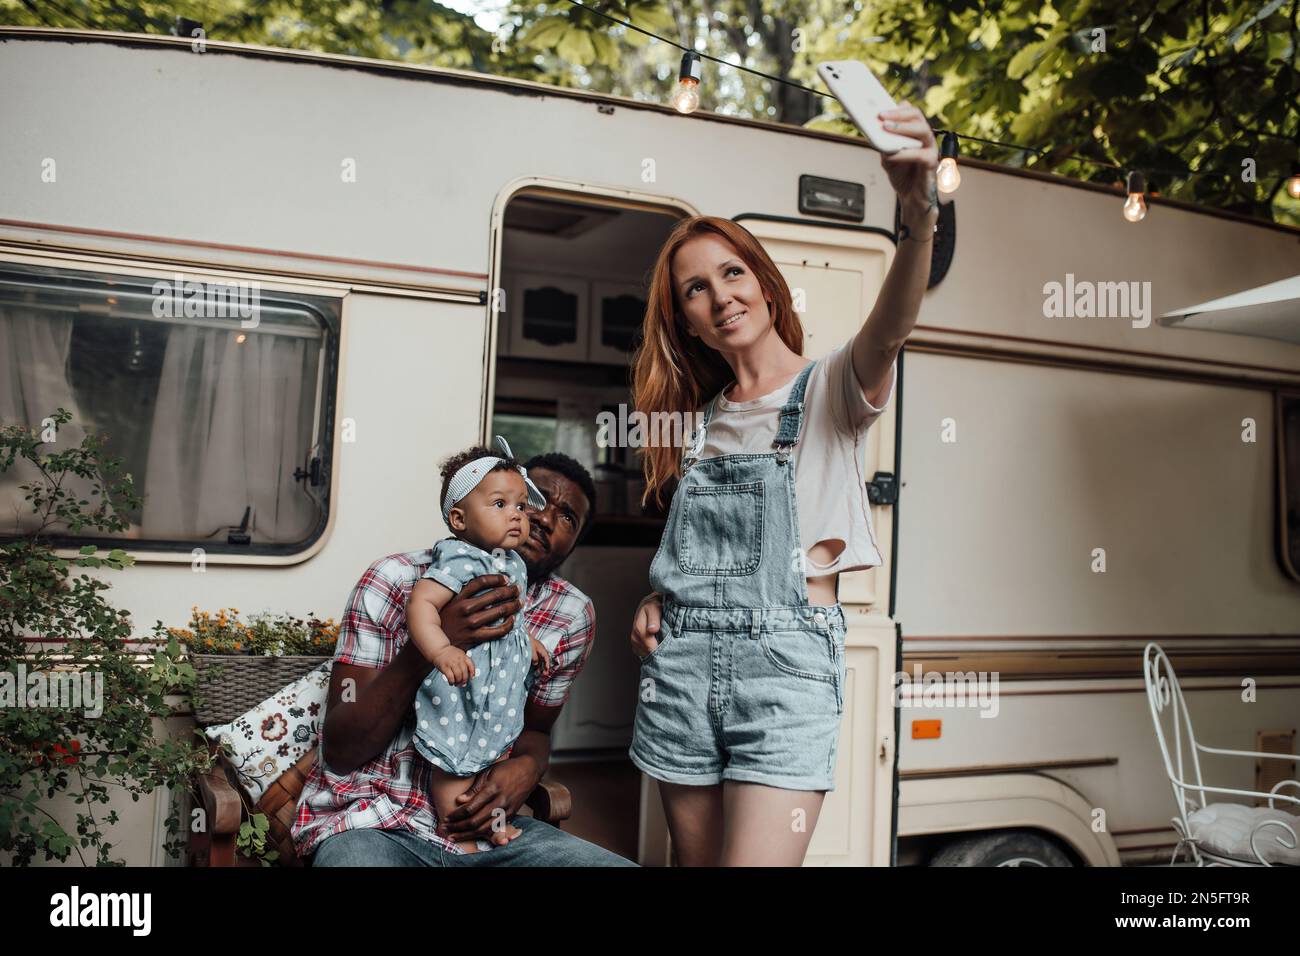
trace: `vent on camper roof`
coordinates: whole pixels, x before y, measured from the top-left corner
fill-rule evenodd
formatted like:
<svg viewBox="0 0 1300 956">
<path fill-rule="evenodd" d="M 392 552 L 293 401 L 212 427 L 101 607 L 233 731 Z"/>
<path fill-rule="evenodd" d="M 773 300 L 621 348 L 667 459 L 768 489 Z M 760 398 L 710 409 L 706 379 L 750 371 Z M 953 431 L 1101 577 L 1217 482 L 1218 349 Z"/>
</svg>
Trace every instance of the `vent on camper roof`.
<svg viewBox="0 0 1300 956">
<path fill-rule="evenodd" d="M 564 238 L 574 238 L 619 215 L 617 210 L 602 207 L 552 201 L 529 197 L 521 197 L 510 202 L 506 210 L 505 219 L 506 228 Z"/>
</svg>

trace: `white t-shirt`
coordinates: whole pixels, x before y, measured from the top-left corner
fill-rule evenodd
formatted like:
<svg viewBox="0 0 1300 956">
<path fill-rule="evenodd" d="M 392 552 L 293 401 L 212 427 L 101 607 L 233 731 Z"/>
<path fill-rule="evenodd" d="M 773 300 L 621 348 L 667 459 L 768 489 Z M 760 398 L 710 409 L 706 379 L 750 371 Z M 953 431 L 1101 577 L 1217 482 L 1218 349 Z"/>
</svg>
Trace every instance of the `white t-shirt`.
<svg viewBox="0 0 1300 956">
<path fill-rule="evenodd" d="M 796 470 L 796 500 L 801 545 L 806 555 L 818 541 L 845 542 L 844 550 L 829 564 L 823 565 L 808 559 L 806 576 L 813 578 L 882 564 L 872 527 L 863 458 L 865 434 L 873 422 L 888 408 L 896 385 L 896 360 L 889 370 L 887 399 L 881 407 L 872 406 L 866 399 L 852 364 L 848 342 L 821 359 L 810 375 L 806 386 L 801 437 L 792 454 Z M 773 392 L 746 402 L 732 402 L 720 393 L 698 459 L 731 454 L 772 452 L 781 410 L 799 373 Z"/>
</svg>

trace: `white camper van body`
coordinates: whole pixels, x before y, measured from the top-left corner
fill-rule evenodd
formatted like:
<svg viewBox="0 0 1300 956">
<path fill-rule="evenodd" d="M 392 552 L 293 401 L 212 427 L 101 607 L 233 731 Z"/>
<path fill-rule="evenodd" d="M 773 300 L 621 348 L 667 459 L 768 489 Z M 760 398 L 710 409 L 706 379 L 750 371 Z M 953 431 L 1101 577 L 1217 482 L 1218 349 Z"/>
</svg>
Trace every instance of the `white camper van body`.
<svg viewBox="0 0 1300 956">
<path fill-rule="evenodd" d="M 807 859 L 810 864 L 921 864 L 956 836 L 1029 829 L 1084 866 L 1167 860 L 1174 843 L 1171 800 L 1142 687 L 1141 648 L 1155 639 L 1175 660 L 1201 739 L 1221 748 L 1292 747 L 1300 708 L 1300 581 L 1277 555 L 1280 493 L 1297 480 L 1281 467 L 1278 402 L 1300 392 L 1300 344 L 1161 325 L 1162 313 L 1293 275 L 1300 257 L 1299 232 L 1154 199 L 1143 223 L 1126 223 L 1116 191 L 969 162 L 963 171 L 951 268 L 927 293 L 890 410 L 870 429 L 865 474 L 893 473 L 901 483 L 897 504 L 873 509 L 882 566 L 842 577 L 839 596 L 849 615 L 848 683 L 836 789 L 828 798 Z M 196 574 L 191 542 L 130 543 L 138 566 L 112 577 L 111 599 L 139 621 L 184 625 L 192 605 L 338 615 L 365 566 L 385 554 L 425 547 L 445 534 L 436 497 L 438 460 L 491 436 L 494 414 L 533 403 L 571 409 L 580 434 L 593 409 L 629 399 L 589 336 L 556 361 L 527 354 L 510 310 L 533 276 L 599 295 L 594 283 L 643 284 L 662 236 L 675 218 L 699 214 L 735 218 L 762 240 L 803 302 L 809 357 L 845 342 L 864 321 L 894 254 L 894 197 L 876 152 L 859 140 L 479 74 L 212 42 L 200 53 L 178 38 L 1 29 L 0 264 L 57 275 L 256 282 L 264 295 L 309 301 L 337 316 L 321 352 L 315 419 L 328 508 L 301 547 L 210 546 Z M 626 637 L 655 546 L 652 519 L 608 516 L 599 543 L 584 544 L 560 570 L 596 602 L 597 644 L 554 733 L 556 760 L 613 759 L 626 750 L 637 675 Z M 1128 315 L 1050 316 L 1050 284 L 1137 282 Z M 596 210 L 613 224 L 569 242 L 510 227 L 512 203 Z M 958 708 L 922 694 L 894 708 L 895 673 L 981 674 L 994 696 Z M 131 864 L 161 864 L 163 798 L 120 806 L 119 846 Z M 801 174 L 863 185 L 866 219 L 849 223 L 799 210 Z M 653 786 L 640 799 L 601 807 L 599 813 L 638 817 L 641 861 L 666 863 L 669 845 Z M 1223 786 L 1254 789 L 1256 769 L 1240 762 L 1204 765 Z M 1247 418 L 1259 440 L 1241 440 Z"/>
</svg>

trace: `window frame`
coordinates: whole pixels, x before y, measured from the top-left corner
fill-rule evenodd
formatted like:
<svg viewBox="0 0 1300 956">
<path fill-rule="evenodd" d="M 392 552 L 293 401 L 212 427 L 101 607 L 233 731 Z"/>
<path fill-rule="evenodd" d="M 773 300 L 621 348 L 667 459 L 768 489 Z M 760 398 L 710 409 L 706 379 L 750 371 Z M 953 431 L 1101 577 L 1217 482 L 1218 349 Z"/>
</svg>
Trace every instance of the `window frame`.
<svg viewBox="0 0 1300 956">
<path fill-rule="evenodd" d="M 179 272 L 188 280 L 208 283 L 257 282 L 260 294 L 292 301 L 303 296 L 332 301 L 332 316 L 312 302 L 294 302 L 321 322 L 323 345 L 317 371 L 314 448 L 318 446 L 323 484 L 320 518 L 307 536 L 297 542 L 232 545 L 223 540 L 204 543 L 192 540 L 52 535 L 48 538 L 57 555 L 74 558 L 82 545 L 121 549 L 140 563 L 193 564 L 196 550 L 202 549 L 204 565 L 290 565 L 304 562 L 320 552 L 328 539 L 336 518 L 339 462 L 337 453 L 342 363 L 352 288 L 345 283 L 283 277 L 272 273 L 217 267 L 202 263 L 64 253 L 28 254 L 7 246 L 0 249 L 0 262 L 8 266 L 46 268 L 67 272 L 169 281 Z M 13 541 L 22 535 L 0 534 L 0 541 Z"/>
</svg>

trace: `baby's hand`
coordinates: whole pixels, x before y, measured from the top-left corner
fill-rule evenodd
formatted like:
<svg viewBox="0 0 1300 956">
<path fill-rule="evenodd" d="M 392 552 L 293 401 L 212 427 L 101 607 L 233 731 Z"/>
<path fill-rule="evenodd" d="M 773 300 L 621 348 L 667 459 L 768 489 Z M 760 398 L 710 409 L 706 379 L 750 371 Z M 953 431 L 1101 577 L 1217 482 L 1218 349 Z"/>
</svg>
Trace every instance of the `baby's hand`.
<svg viewBox="0 0 1300 956">
<path fill-rule="evenodd" d="M 532 665 L 540 672 L 542 676 L 549 676 L 552 665 L 552 659 L 550 653 L 543 644 L 534 638 L 530 638 L 532 649 Z"/>
<path fill-rule="evenodd" d="M 453 645 L 449 645 L 434 654 L 433 664 L 443 675 L 449 684 L 455 686 L 463 686 L 469 678 L 476 675 L 476 670 L 473 663 L 466 653 Z"/>
</svg>

